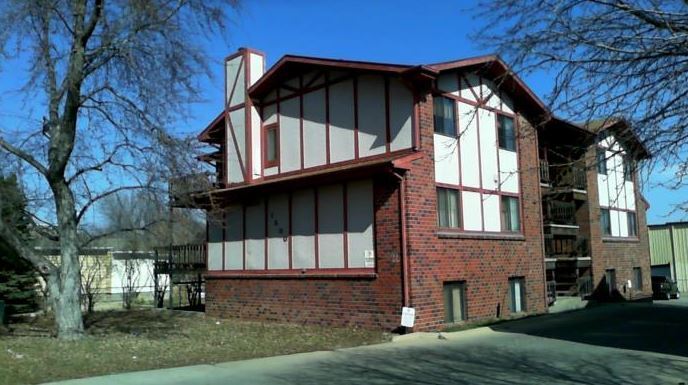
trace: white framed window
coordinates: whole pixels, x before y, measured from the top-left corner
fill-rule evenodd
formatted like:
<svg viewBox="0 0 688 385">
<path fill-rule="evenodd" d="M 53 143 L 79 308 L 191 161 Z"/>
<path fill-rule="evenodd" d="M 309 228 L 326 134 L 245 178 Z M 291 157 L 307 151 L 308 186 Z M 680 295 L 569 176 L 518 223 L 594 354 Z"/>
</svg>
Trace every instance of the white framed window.
<svg viewBox="0 0 688 385">
<path fill-rule="evenodd" d="M 438 226 L 442 228 L 461 228 L 460 201 L 459 191 L 453 189 L 438 187 L 437 190 L 437 202 Z"/>
</svg>

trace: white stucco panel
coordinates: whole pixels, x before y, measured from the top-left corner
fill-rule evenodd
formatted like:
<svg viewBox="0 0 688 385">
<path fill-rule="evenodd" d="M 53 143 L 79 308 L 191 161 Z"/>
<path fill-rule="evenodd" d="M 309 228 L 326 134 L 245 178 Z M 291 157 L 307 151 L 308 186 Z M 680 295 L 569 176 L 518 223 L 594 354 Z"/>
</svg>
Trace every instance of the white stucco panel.
<svg viewBox="0 0 688 385">
<path fill-rule="evenodd" d="M 485 231 L 492 231 L 496 232 L 501 231 L 500 199 L 499 195 L 484 194 L 482 195 L 483 207 L 483 213 L 484 219 Z"/>
<path fill-rule="evenodd" d="M 455 185 L 459 185 L 459 167 L 458 160 L 459 156 L 458 145 L 458 138 L 438 134 L 434 134 L 434 148 L 435 170 L 435 182 Z"/>
<path fill-rule="evenodd" d="M 518 157 L 517 152 L 499 149 L 500 186 L 500 190 L 506 192 L 515 193 L 519 193 L 519 185 L 520 175 L 518 167 Z"/>
<path fill-rule="evenodd" d="M 462 191 L 462 208 L 464 229 L 471 231 L 483 231 L 482 222 L 481 209 L 482 205 L 480 193 L 468 191 Z"/>
<path fill-rule="evenodd" d="M 460 139 L 459 140 L 460 145 L 459 154 L 461 158 L 461 169 L 462 185 L 472 187 L 480 187 L 479 160 L 478 156 L 479 152 L 478 144 L 477 117 L 476 109 L 467 104 L 458 102 L 458 114 Z"/>
</svg>

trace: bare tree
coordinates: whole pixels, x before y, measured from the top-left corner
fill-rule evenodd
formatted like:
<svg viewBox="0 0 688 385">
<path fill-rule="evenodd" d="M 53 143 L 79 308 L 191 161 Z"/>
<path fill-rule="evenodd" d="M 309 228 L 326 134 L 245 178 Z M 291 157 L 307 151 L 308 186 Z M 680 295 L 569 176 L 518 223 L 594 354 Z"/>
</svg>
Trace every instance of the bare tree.
<svg viewBox="0 0 688 385">
<path fill-rule="evenodd" d="M 484 21 L 485 28 L 475 35 L 485 46 L 497 49 L 518 71 L 526 74 L 541 71 L 556 74 L 554 87 L 548 99 L 554 110 L 568 118 L 601 127 L 599 119 L 626 119 L 656 159 L 647 166 L 672 171 L 676 176 L 669 187 L 679 188 L 687 183 L 688 163 L 685 154 L 688 149 L 688 51 L 688 2 L 677 0 L 662 1 L 652 0 L 578 0 L 574 1 L 552 0 L 484 0 L 475 8 L 478 18 Z"/>
<path fill-rule="evenodd" d="M 144 261 L 133 256 L 124 259 L 121 266 L 122 272 L 121 276 L 122 300 L 123 307 L 128 310 L 132 309 L 132 304 L 135 302 L 139 295 L 142 287 L 146 285 L 145 280 L 142 284 L 141 279 L 146 279 L 142 275 L 142 270 L 145 268 Z"/>
<path fill-rule="evenodd" d="M 80 263 L 81 285 L 82 305 L 89 314 L 94 312 L 95 305 L 100 299 L 103 293 L 103 281 L 109 277 L 109 269 L 102 259 L 102 256 L 96 255 L 92 256 L 84 255 L 79 258 Z"/>
<path fill-rule="evenodd" d="M 188 142 L 175 139 L 169 127 L 181 120 L 185 104 L 199 99 L 197 91 L 200 77 L 208 75 L 207 54 L 202 38 L 223 33 L 229 10 L 236 8 L 236 0 L 160 0 L 138 1 L 114 0 L 7 0 L 0 9 L 0 54 L 5 68 L 21 69 L 27 57 L 30 76 L 22 91 L 31 108 L 41 108 L 44 112 L 42 121 L 26 127 L 0 127 L 0 157 L 10 155 L 17 164 L 30 204 L 30 211 L 38 234 L 58 242 L 61 254 L 60 263 L 56 264 L 39 255 L 16 234 L 13 225 L 0 221 L 0 236 L 46 276 L 60 339 L 78 339 L 84 334 L 80 302 L 79 249 L 90 243 L 95 236 L 80 237 L 78 231 L 90 209 L 105 197 L 127 190 L 163 188 L 163 182 L 174 170 L 186 167 L 192 147 Z"/>
</svg>

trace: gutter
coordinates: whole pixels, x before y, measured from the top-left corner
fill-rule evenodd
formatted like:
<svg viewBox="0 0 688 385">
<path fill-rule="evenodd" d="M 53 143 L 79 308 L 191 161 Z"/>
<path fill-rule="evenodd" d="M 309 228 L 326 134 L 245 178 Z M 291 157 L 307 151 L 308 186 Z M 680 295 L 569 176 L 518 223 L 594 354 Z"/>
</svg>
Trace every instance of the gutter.
<svg viewBox="0 0 688 385">
<path fill-rule="evenodd" d="M 402 285 L 403 289 L 402 302 L 402 307 L 410 307 L 410 295 L 409 272 L 410 268 L 407 251 L 407 236 L 406 213 L 406 196 L 405 192 L 406 186 L 406 177 L 394 172 L 391 173 L 399 180 L 399 216 L 400 232 L 401 254 Z"/>
</svg>

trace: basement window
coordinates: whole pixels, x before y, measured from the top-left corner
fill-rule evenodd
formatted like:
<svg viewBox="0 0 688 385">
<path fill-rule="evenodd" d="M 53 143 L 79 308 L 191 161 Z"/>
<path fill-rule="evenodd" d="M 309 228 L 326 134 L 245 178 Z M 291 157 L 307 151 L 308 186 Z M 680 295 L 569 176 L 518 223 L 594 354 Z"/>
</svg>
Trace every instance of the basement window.
<svg viewBox="0 0 688 385">
<path fill-rule="evenodd" d="M 443 291 L 445 314 L 445 323 L 455 323 L 467 320 L 466 305 L 466 297 L 465 282 L 444 282 Z"/>
<path fill-rule="evenodd" d="M 634 267 L 633 270 L 633 287 L 637 290 L 642 290 L 643 288 L 642 271 L 641 267 Z"/>
<path fill-rule="evenodd" d="M 525 298 L 526 294 L 525 287 L 525 278 L 521 277 L 515 277 L 509 279 L 509 287 L 510 309 L 511 313 L 518 313 L 526 311 L 526 303 Z"/>
</svg>

